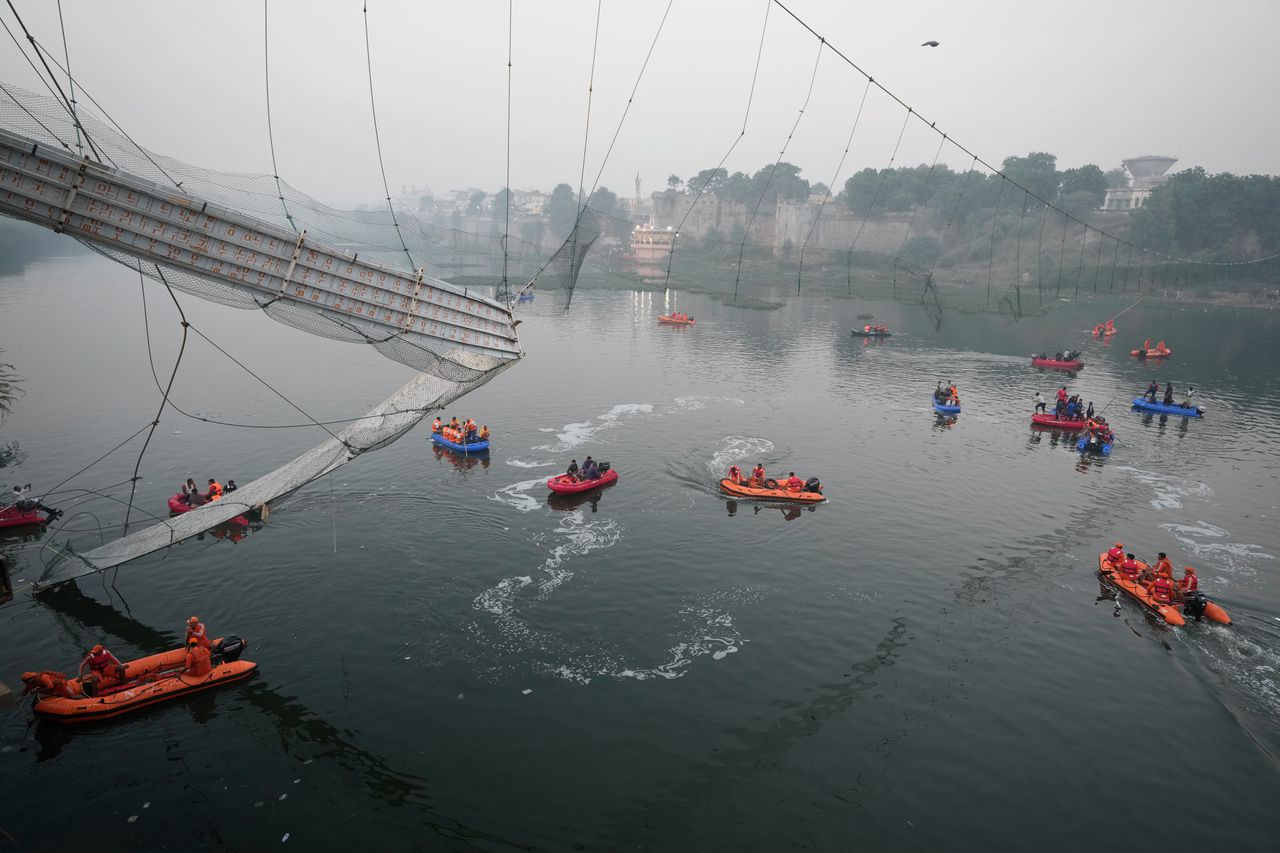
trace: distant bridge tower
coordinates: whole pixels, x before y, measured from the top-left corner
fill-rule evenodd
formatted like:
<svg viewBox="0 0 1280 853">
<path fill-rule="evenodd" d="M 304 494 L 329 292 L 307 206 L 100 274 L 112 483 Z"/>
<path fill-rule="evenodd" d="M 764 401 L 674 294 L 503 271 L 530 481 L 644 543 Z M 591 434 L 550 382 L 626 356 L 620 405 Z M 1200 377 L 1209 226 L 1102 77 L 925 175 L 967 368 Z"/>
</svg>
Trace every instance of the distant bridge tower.
<svg viewBox="0 0 1280 853">
<path fill-rule="evenodd" d="M 1167 180 L 1166 173 L 1178 159 L 1157 154 L 1122 160 L 1122 164 L 1130 177 L 1127 186 L 1108 188 L 1103 204 L 1103 210 L 1129 211 L 1143 206 L 1155 188 Z"/>
</svg>

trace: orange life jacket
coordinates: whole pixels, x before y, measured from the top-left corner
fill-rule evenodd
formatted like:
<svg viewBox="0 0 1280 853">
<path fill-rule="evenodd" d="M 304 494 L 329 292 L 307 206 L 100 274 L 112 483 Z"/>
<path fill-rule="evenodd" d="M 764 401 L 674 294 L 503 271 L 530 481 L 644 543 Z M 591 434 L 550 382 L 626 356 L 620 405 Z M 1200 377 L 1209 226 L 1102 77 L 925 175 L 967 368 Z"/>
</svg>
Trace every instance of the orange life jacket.
<svg viewBox="0 0 1280 853">
<path fill-rule="evenodd" d="M 1171 564 L 1166 557 L 1158 560 L 1154 567 L 1154 569 L 1157 574 L 1172 578 L 1173 569 Z"/>
<path fill-rule="evenodd" d="M 1166 603 L 1171 600 L 1173 587 L 1168 576 L 1160 575 L 1156 579 L 1151 589 L 1152 596 L 1157 602 Z"/>
<path fill-rule="evenodd" d="M 478 434 L 481 439 L 488 439 L 490 432 L 487 426 L 481 428 Z"/>
<path fill-rule="evenodd" d="M 1185 592 L 1192 592 L 1198 590 L 1198 578 L 1196 574 L 1189 572 L 1180 579 L 1178 585 Z"/>
<path fill-rule="evenodd" d="M 217 500 L 221 498 L 223 494 L 223 487 L 216 481 L 209 485 L 209 493 L 208 491 L 209 500 Z"/>
<path fill-rule="evenodd" d="M 803 486 L 803 481 L 797 477 L 790 477 L 786 484 L 788 491 L 799 492 Z"/>
<path fill-rule="evenodd" d="M 184 674 L 199 676 L 207 675 L 212 669 L 211 659 L 209 650 L 202 646 L 198 645 L 194 647 L 189 647 L 185 659 L 185 665 Z"/>
<path fill-rule="evenodd" d="M 1119 566 L 1121 572 L 1128 577 L 1132 578 L 1137 576 L 1140 572 L 1140 568 L 1136 560 L 1125 559 Z"/>
<path fill-rule="evenodd" d="M 433 421 L 432 428 L 432 432 L 437 433 L 441 433 L 443 426 L 442 421 L 438 417 Z"/>
<path fill-rule="evenodd" d="M 202 646 L 207 647 L 211 644 L 206 633 L 205 626 L 201 623 L 197 622 L 194 626 L 188 625 L 186 631 L 186 641 L 189 643 L 193 638 Z"/>
<path fill-rule="evenodd" d="M 1107 551 L 1107 559 L 1113 563 L 1120 563 L 1124 558 L 1124 553 L 1121 548 L 1113 547 Z"/>
</svg>

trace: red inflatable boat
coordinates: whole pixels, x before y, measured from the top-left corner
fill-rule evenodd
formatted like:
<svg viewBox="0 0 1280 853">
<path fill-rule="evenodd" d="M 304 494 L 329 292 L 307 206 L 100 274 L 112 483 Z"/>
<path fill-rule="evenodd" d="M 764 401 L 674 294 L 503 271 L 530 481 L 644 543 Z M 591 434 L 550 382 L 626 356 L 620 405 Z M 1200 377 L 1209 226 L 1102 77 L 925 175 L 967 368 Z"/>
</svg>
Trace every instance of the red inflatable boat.
<svg viewBox="0 0 1280 853">
<path fill-rule="evenodd" d="M 37 510 L 24 511 L 19 509 L 16 504 L 0 509 L 0 528 L 17 527 L 47 523 L 48 519 Z"/>
<path fill-rule="evenodd" d="M 1082 419 L 1071 420 L 1058 418 L 1053 415 L 1037 413 L 1034 413 L 1031 417 L 1033 425 L 1069 430 L 1083 430 L 1086 425 L 1086 420 Z"/>
<path fill-rule="evenodd" d="M 174 494 L 168 501 L 168 508 L 172 514 L 182 514 L 200 508 L 194 507 L 184 502 L 181 494 Z M 224 523 L 246 526 L 250 524 L 249 520 L 243 515 L 238 515 Z"/>
<path fill-rule="evenodd" d="M 1084 367 L 1084 362 L 1079 360 L 1060 360 L 1049 358 L 1042 358 L 1032 355 L 1032 365 L 1037 367 L 1073 371 L 1078 371 Z"/>
<path fill-rule="evenodd" d="M 619 478 L 616 470 L 610 469 L 602 474 L 600 478 L 593 480 L 579 480 L 572 475 L 566 474 L 559 475 L 548 479 L 547 485 L 550 490 L 558 494 L 573 494 L 587 491 L 612 484 Z"/>
</svg>

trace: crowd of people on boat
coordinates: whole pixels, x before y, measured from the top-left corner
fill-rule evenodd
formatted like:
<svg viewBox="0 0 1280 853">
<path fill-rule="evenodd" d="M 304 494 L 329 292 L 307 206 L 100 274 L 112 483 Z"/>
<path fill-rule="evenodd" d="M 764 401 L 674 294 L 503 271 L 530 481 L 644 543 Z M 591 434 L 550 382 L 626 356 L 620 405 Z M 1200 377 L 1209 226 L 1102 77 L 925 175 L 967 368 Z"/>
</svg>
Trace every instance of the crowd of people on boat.
<svg viewBox="0 0 1280 853">
<path fill-rule="evenodd" d="M 225 486 L 213 478 L 208 479 L 207 491 L 202 493 L 193 478 L 189 478 L 180 486 L 179 501 L 191 507 L 196 507 L 219 500 L 228 494 L 237 490 L 238 487 L 233 478 L 228 480 Z"/>
<path fill-rule="evenodd" d="M 940 405 L 955 406 L 959 406 L 960 402 L 956 385 L 950 381 L 946 383 L 939 381 L 933 393 L 933 398 L 934 402 Z"/>
<path fill-rule="evenodd" d="M 1116 331 L 1113 320 L 1109 319 L 1103 324 L 1096 324 L 1091 333 L 1095 336 L 1099 336 L 1115 334 Z"/>
<path fill-rule="evenodd" d="M 1059 351 L 1055 353 L 1052 360 L 1063 362 L 1069 362 L 1076 361 L 1082 353 L 1080 350 L 1069 350 Z M 1036 358 L 1040 360 L 1050 360 L 1049 356 L 1045 352 L 1041 352 Z"/>
<path fill-rule="evenodd" d="M 1094 418 L 1094 406 L 1092 400 L 1085 404 L 1079 395 L 1073 394 L 1069 396 L 1066 386 L 1062 386 L 1056 393 L 1054 417 L 1060 420 L 1090 420 Z M 1036 392 L 1033 399 L 1036 411 L 1041 414 L 1046 414 L 1047 403 L 1041 392 Z"/>
<path fill-rule="evenodd" d="M 675 321 L 688 322 L 693 319 L 688 314 L 681 312 L 673 312 L 667 315 L 668 319 Z"/>
<path fill-rule="evenodd" d="M 1162 338 L 1153 349 L 1150 338 L 1147 338 L 1138 352 L 1139 357 L 1145 357 L 1148 355 L 1168 355 L 1171 351 Z"/>
<path fill-rule="evenodd" d="M 598 462 L 588 455 L 580 467 L 576 459 L 572 460 L 566 471 L 566 475 L 579 482 L 598 480 L 610 469 L 609 462 Z"/>
<path fill-rule="evenodd" d="M 468 417 L 461 421 L 455 416 L 446 424 L 437 415 L 432 424 L 432 433 L 441 435 L 445 439 L 453 443 L 462 445 L 488 441 L 490 433 L 487 425 L 478 426 L 474 420 Z"/>
<path fill-rule="evenodd" d="M 1105 562 L 1109 570 L 1121 578 L 1144 587 L 1157 603 L 1168 604 L 1182 602 L 1189 594 L 1198 591 L 1198 578 L 1194 567 L 1186 566 L 1182 577 L 1175 580 L 1173 567 L 1165 552 L 1159 552 L 1154 564 L 1149 565 L 1136 560 L 1134 554 L 1124 551 L 1124 543 L 1116 542 L 1106 555 Z"/>
<path fill-rule="evenodd" d="M 1194 387 L 1189 386 L 1183 397 L 1182 401 L 1175 403 L 1175 394 L 1171 382 L 1166 382 L 1162 398 L 1163 405 L 1170 406 L 1177 405 L 1188 408 L 1192 407 L 1195 394 Z M 1144 398 L 1151 403 L 1155 403 L 1161 394 L 1160 383 L 1152 379 L 1144 393 Z"/>
<path fill-rule="evenodd" d="M 888 331 L 887 326 L 883 324 L 864 324 L 864 333 L 887 333 Z"/>
<path fill-rule="evenodd" d="M 820 481 L 815 477 L 803 480 L 791 471 L 785 480 L 776 480 L 767 476 L 765 468 L 759 461 L 749 474 L 744 474 L 739 465 L 732 465 L 728 470 L 727 479 L 735 485 L 756 489 L 769 490 L 780 490 L 798 493 L 804 492 L 823 493 Z"/>
</svg>

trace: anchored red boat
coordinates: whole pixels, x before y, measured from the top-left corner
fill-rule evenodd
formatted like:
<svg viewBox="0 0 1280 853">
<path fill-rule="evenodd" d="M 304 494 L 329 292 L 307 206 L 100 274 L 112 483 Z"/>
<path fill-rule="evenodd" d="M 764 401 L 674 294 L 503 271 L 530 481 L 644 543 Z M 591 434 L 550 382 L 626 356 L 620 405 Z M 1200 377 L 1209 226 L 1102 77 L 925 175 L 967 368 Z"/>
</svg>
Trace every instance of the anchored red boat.
<svg viewBox="0 0 1280 853">
<path fill-rule="evenodd" d="M 1061 360 L 1049 358 L 1043 358 L 1037 355 L 1032 355 L 1032 365 L 1038 367 L 1071 371 L 1078 371 L 1084 367 L 1084 362 L 1078 359 L 1070 360 Z"/>
<path fill-rule="evenodd" d="M 1086 420 L 1082 419 L 1078 419 L 1072 420 L 1063 418 L 1061 419 L 1053 415 L 1038 413 L 1034 413 L 1031 417 L 1033 425 L 1069 430 L 1083 430 L 1086 426 Z"/>
<path fill-rule="evenodd" d="M 48 522 L 48 518 L 35 509 L 28 511 L 21 510 L 15 505 L 11 505 L 0 510 L 0 528 L 19 527 L 33 525 L 44 524 Z"/>
<path fill-rule="evenodd" d="M 124 663 L 123 678 L 100 688 L 93 679 L 69 678 L 52 671 L 23 673 L 23 682 L 35 695 L 34 712 L 40 716 L 67 723 L 87 722 L 110 718 L 155 704 L 245 678 L 257 670 L 256 662 L 238 660 L 247 643 L 236 636 L 216 640 L 211 650 L 212 669 L 201 676 L 184 672 L 186 651 L 180 648 Z"/>
<path fill-rule="evenodd" d="M 181 494 L 174 494 L 168 501 L 168 507 L 171 513 L 176 514 L 182 514 L 200 508 L 194 507 L 184 502 Z M 238 515 L 231 519 L 226 523 L 243 526 L 247 526 L 251 523 L 244 515 Z"/>
<path fill-rule="evenodd" d="M 610 469 L 601 473 L 600 479 L 588 480 L 578 480 L 574 475 L 564 474 L 549 478 L 546 485 L 554 492 L 558 494 L 573 494 L 588 491 L 615 483 L 619 476 L 616 470 Z"/>
</svg>

